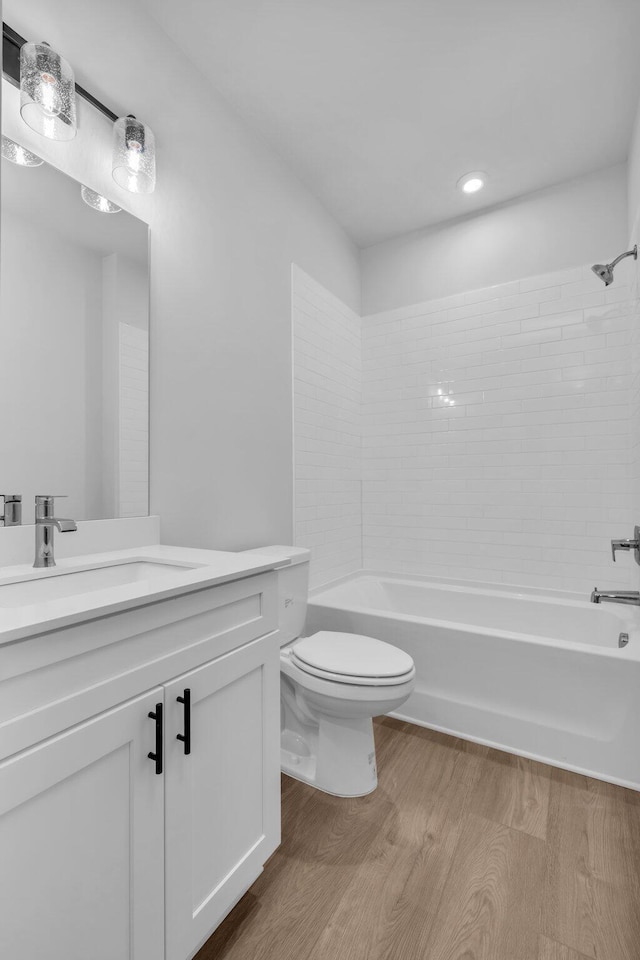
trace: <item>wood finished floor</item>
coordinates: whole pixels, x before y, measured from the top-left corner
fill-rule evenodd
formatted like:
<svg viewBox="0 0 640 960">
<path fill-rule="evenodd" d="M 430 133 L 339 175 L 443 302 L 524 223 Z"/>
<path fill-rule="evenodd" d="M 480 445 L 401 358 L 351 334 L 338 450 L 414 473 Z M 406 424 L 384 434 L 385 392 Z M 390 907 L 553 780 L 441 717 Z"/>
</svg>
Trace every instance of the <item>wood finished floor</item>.
<svg viewBox="0 0 640 960">
<path fill-rule="evenodd" d="M 640 960 L 640 794 L 383 717 L 375 723 L 380 785 L 371 796 L 353 801 L 330 797 L 289 778 L 283 777 L 283 841 L 258 880 L 196 956 L 199 960 Z"/>
</svg>

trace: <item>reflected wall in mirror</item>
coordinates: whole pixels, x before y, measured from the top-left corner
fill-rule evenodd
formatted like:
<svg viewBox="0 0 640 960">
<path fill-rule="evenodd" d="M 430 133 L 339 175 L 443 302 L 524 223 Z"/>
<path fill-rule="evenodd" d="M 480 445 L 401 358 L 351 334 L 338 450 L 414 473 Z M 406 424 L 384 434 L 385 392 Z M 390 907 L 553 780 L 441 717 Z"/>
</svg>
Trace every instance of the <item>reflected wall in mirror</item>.
<svg viewBox="0 0 640 960">
<path fill-rule="evenodd" d="M 32 168 L 3 160 L 1 181 L 0 406 L 2 413 L 2 456 L 0 460 L 0 490 L 24 495 L 23 523 L 33 522 L 34 494 L 68 494 L 68 499 L 59 506 L 60 515 L 82 520 L 146 515 L 148 511 L 148 378 L 149 334 L 148 226 L 125 211 L 104 214 L 88 206 L 81 197 L 81 185 L 47 163 Z"/>
</svg>

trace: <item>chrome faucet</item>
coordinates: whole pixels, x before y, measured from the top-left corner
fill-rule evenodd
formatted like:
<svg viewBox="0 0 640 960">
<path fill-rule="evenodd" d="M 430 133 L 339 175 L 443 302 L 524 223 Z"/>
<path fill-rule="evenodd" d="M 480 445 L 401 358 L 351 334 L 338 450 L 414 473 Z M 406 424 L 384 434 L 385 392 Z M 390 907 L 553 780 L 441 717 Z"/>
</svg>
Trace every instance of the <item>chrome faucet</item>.
<svg viewBox="0 0 640 960">
<path fill-rule="evenodd" d="M 604 601 L 609 602 L 631 605 L 640 605 L 640 592 L 636 591 L 600 591 L 596 586 L 591 595 L 591 602 L 596 603 L 600 603 Z"/>
<path fill-rule="evenodd" d="M 77 525 L 74 520 L 57 518 L 53 516 L 54 510 L 54 495 L 35 495 L 35 560 L 33 566 L 39 568 L 55 566 L 54 549 L 54 532 L 56 528 L 62 533 L 77 531 Z"/>
</svg>

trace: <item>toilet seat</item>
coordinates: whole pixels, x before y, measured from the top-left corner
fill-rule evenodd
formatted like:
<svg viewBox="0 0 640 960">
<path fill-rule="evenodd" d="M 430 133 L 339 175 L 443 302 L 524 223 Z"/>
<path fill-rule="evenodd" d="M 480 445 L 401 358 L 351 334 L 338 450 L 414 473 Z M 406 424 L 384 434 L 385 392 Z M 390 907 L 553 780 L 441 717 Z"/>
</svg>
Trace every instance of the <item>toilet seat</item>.
<svg viewBox="0 0 640 960">
<path fill-rule="evenodd" d="M 321 631 L 313 635 L 296 641 L 289 649 L 291 662 L 303 672 L 325 680 L 358 686 L 396 686 L 412 679 L 416 675 L 413 660 L 408 654 L 389 644 L 371 637 L 348 633 Z"/>
</svg>

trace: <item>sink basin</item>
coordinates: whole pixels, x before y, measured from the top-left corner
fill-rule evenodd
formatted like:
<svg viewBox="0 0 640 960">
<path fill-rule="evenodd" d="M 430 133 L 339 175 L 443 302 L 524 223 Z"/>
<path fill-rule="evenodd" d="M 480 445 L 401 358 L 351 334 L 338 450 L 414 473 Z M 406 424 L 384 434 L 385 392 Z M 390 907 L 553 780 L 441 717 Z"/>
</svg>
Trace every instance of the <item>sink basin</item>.
<svg viewBox="0 0 640 960">
<path fill-rule="evenodd" d="M 193 570 L 195 565 L 182 565 L 146 560 L 140 560 L 69 572 L 59 572 L 16 582 L 0 584 L 0 608 L 11 608 L 31 604 L 43 603 L 95 591 L 144 581 L 173 576 Z"/>
</svg>

